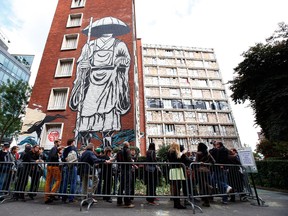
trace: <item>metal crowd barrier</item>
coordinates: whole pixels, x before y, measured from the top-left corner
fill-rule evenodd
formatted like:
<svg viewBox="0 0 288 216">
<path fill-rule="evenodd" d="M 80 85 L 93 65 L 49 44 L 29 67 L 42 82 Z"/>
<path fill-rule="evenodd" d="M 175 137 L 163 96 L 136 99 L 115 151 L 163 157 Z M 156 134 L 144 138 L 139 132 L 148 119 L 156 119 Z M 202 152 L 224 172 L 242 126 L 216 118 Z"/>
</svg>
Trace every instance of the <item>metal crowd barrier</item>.
<svg viewBox="0 0 288 216">
<path fill-rule="evenodd" d="M 92 168 L 88 163 L 74 162 L 75 163 L 49 162 L 25 162 L 14 164 L 16 163 L 7 163 L 2 162 L 0 165 L 0 182 L 2 179 L 4 183 L 0 190 L 1 203 L 9 199 L 18 200 L 25 200 L 25 196 L 26 194 L 32 199 L 38 195 L 45 195 L 44 199 L 57 199 L 57 197 L 61 197 L 62 201 L 65 202 L 74 201 L 75 198 L 87 198 L 87 192 L 83 191 L 82 185 L 85 185 L 85 181 L 89 181 L 83 178 L 80 174 L 86 173 L 88 174 L 93 173 Z"/>
<path fill-rule="evenodd" d="M 0 193 L 1 203 L 8 199 L 19 200 L 23 199 L 26 194 L 32 199 L 36 196 L 43 195 L 45 200 L 58 197 L 65 202 L 72 201 L 76 199 L 80 200 L 80 211 L 85 204 L 88 210 L 95 202 L 95 198 L 101 197 L 108 202 L 113 198 L 117 198 L 117 204 L 130 200 L 136 198 L 145 198 L 151 205 L 155 198 L 185 199 L 186 204 L 191 205 L 194 214 L 196 208 L 202 212 L 201 207 L 195 204 L 195 199 L 199 198 L 216 197 L 221 197 L 229 195 L 240 196 L 242 200 L 253 195 L 247 176 L 243 167 L 235 165 L 208 164 L 200 163 L 193 163 L 188 167 L 181 163 L 173 163 L 159 162 L 155 163 L 145 162 L 113 162 L 109 164 L 95 164 L 91 166 L 87 163 L 76 162 L 72 163 L 54 163 L 50 162 L 28 163 L 22 163 L 17 166 L 13 163 L 6 163 L 2 162 L 0 165 Z"/>
<path fill-rule="evenodd" d="M 241 201 L 247 201 L 248 199 L 253 197 L 253 193 L 251 189 L 251 185 L 249 183 L 248 175 L 245 171 L 245 168 L 239 165 L 225 164 L 218 164 L 198 163 L 194 162 L 190 164 L 189 182 L 191 198 L 194 207 L 198 208 L 202 212 L 201 206 L 195 204 L 195 199 L 199 198 L 203 200 L 211 199 L 213 197 L 220 197 L 227 201 L 228 195 L 235 200 L 236 196 L 240 198 Z M 193 212 L 195 213 L 195 208 L 193 208 Z"/>
</svg>

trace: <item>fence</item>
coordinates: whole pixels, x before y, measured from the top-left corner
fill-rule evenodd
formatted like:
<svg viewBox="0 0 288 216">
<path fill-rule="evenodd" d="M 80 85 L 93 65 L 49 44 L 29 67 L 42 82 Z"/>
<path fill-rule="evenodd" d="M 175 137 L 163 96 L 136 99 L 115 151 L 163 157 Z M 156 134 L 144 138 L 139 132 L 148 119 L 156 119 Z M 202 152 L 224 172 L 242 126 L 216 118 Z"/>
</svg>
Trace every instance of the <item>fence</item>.
<svg viewBox="0 0 288 216">
<path fill-rule="evenodd" d="M 225 201 L 227 194 L 241 197 L 241 199 L 246 199 L 253 196 L 247 175 L 241 166 L 231 165 L 215 165 L 199 163 L 193 163 L 188 167 L 181 163 L 171 163 L 159 162 L 155 163 L 139 162 L 130 163 L 126 162 L 116 162 L 108 164 L 95 164 L 92 166 L 86 163 L 74 162 L 76 163 L 54 163 L 50 162 L 40 163 L 21 163 L 16 167 L 14 163 L 1 163 L 0 164 L 0 193 L 2 193 L 2 203 L 9 198 L 14 200 L 25 199 L 24 194 L 27 194 L 32 200 L 37 195 L 43 195 L 46 203 L 53 202 L 57 197 L 61 197 L 63 202 L 75 201 L 76 198 L 80 200 L 80 211 L 84 205 L 87 205 L 87 211 L 95 202 L 95 198 L 101 197 L 108 202 L 113 198 L 117 198 L 117 204 L 121 205 L 124 198 L 124 205 L 130 205 L 133 198 L 145 198 L 150 204 L 157 205 L 154 198 L 163 198 L 174 199 L 174 207 L 178 207 L 181 199 L 185 199 L 186 204 L 189 204 L 192 208 L 194 214 L 197 207 L 202 213 L 201 207 L 195 204 L 195 199 L 200 198 L 204 200 L 209 197 L 221 197 Z"/>
</svg>

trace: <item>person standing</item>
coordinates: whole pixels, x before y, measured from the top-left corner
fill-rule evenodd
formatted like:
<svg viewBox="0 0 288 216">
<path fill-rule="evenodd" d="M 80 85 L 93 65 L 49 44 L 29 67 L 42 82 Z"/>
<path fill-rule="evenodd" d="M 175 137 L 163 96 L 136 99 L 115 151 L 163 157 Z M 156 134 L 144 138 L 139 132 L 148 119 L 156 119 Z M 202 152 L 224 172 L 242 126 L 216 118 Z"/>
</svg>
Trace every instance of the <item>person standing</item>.
<svg viewBox="0 0 288 216">
<path fill-rule="evenodd" d="M 112 203 L 112 200 L 110 196 L 109 195 L 111 195 L 112 181 L 112 164 L 104 164 L 102 167 L 102 174 L 103 184 L 102 193 L 103 195 L 107 195 L 103 197 L 104 200 L 110 203 Z M 106 147 L 104 150 L 104 152 L 103 159 L 107 160 L 107 161 L 112 159 L 112 150 L 110 147 Z"/>
<path fill-rule="evenodd" d="M 39 151 L 39 145 L 34 145 L 30 151 L 26 154 L 23 155 L 23 162 L 29 163 L 25 166 L 29 167 L 28 169 L 30 177 L 31 177 L 31 182 L 29 192 L 37 192 L 39 185 L 40 179 L 43 174 L 43 171 L 41 165 L 42 160 L 39 159 L 40 152 Z M 37 194 L 31 193 L 29 193 L 28 196 L 33 200 L 35 195 Z"/>
<path fill-rule="evenodd" d="M 8 191 L 9 190 L 10 182 L 12 178 L 12 169 L 13 163 L 11 163 L 15 161 L 15 158 L 14 158 L 9 150 L 10 148 L 10 143 L 8 142 L 4 142 L 2 149 L 0 152 L 0 162 L 3 162 L 1 163 L 0 164 L 0 190 Z"/>
<path fill-rule="evenodd" d="M 146 169 L 146 186 L 147 184 L 146 190 L 146 194 L 147 198 L 146 199 L 150 205 L 159 205 L 159 203 L 156 203 L 155 200 L 156 193 L 157 177 L 157 171 L 156 164 L 146 164 L 145 171 Z M 150 143 L 148 149 L 148 150 L 146 153 L 146 162 L 153 163 L 157 162 L 156 158 L 155 145 L 154 143 Z"/>
<path fill-rule="evenodd" d="M 95 165 L 102 163 L 110 163 L 110 161 L 108 160 L 97 158 L 97 157 L 94 151 L 94 147 L 93 143 L 89 143 L 86 148 L 86 149 L 82 154 L 80 159 L 81 165 L 81 167 L 79 173 L 81 177 L 82 185 L 82 193 L 85 194 L 88 192 L 96 193 L 97 188 L 98 184 L 98 177 L 95 169 Z M 94 174 L 92 181 L 92 191 L 90 190 L 88 191 L 89 176 L 91 175 Z M 94 168 L 94 172 L 93 170 Z"/>
<path fill-rule="evenodd" d="M 130 146 L 129 142 L 125 141 L 123 144 L 123 146 L 122 150 L 117 153 L 117 162 L 123 162 L 125 163 L 120 164 L 120 184 L 118 193 L 119 197 L 117 199 L 117 204 L 118 206 L 122 205 L 122 199 L 121 195 L 125 194 L 126 195 L 124 198 L 124 203 L 125 207 L 130 208 L 132 208 L 136 206 L 132 204 L 130 195 L 132 194 L 131 187 L 131 178 L 132 164 L 126 163 L 124 162 L 133 162 L 131 157 L 131 153 L 129 147 Z"/>
<path fill-rule="evenodd" d="M 200 195 L 209 195 L 211 190 L 212 190 L 211 181 L 211 177 L 210 166 L 204 165 L 206 164 L 202 164 L 198 166 L 197 165 L 196 173 L 195 171 L 197 182 L 198 182 Z M 214 158 L 212 156 L 208 151 L 208 147 L 203 143 L 199 142 L 201 143 L 198 143 L 196 159 L 196 162 L 207 163 L 209 163 L 214 164 L 215 162 Z M 210 207 L 210 204 L 209 197 L 203 197 L 202 199 L 203 201 L 202 205 L 206 207 Z"/>
<path fill-rule="evenodd" d="M 213 180 L 216 182 L 213 182 L 218 184 L 219 190 L 221 194 L 227 194 L 231 192 L 233 190 L 231 186 L 228 185 L 227 172 L 227 168 L 226 170 L 225 164 L 229 164 L 229 158 L 228 160 L 229 152 L 227 148 L 226 148 L 222 142 L 218 141 L 215 144 L 216 149 L 215 147 L 211 153 L 217 164 L 219 164 L 219 165 L 215 167 L 214 172 Z M 222 198 L 222 204 L 227 204 L 228 202 L 228 197 L 227 195 L 223 195 Z"/>
<path fill-rule="evenodd" d="M 169 179 L 171 182 L 172 188 L 172 192 L 173 196 L 180 196 L 180 191 L 182 184 L 183 180 L 185 180 L 184 170 L 185 171 L 182 166 L 177 164 L 172 164 L 169 171 Z M 176 163 L 182 163 L 186 156 L 185 155 L 186 151 L 180 152 L 180 148 L 179 144 L 175 143 L 172 143 L 168 151 L 167 157 L 169 162 Z M 180 204 L 180 198 L 174 198 L 174 208 L 181 209 L 186 209 L 186 207 Z"/>
<path fill-rule="evenodd" d="M 73 164 L 74 162 L 78 162 L 78 157 L 77 150 L 75 146 L 75 140 L 73 139 L 68 139 L 67 143 L 67 147 L 64 150 L 61 158 L 62 162 L 69 162 L 69 164 L 65 164 L 63 165 L 62 174 L 62 188 L 61 192 L 63 193 L 67 193 L 68 185 L 70 185 L 70 187 L 69 194 L 75 194 L 76 189 L 77 177 L 77 164 Z M 74 201 L 74 197 L 73 195 L 69 195 L 68 198 L 69 202 L 73 202 Z M 68 197 L 64 195 L 63 197 L 62 195 L 62 202 L 66 202 L 67 198 Z"/>
<path fill-rule="evenodd" d="M 45 204 L 47 204 L 52 203 L 54 199 L 55 201 L 55 197 L 52 193 L 56 193 L 60 186 L 61 182 L 61 171 L 59 166 L 59 162 L 61 155 L 61 147 L 60 149 L 61 140 L 55 140 L 54 143 L 54 147 L 52 147 L 48 155 L 48 161 L 52 163 L 47 163 L 47 172 L 45 188 L 45 194 L 44 198 Z M 53 181 L 54 178 L 54 182 L 52 186 L 51 185 Z"/>
</svg>

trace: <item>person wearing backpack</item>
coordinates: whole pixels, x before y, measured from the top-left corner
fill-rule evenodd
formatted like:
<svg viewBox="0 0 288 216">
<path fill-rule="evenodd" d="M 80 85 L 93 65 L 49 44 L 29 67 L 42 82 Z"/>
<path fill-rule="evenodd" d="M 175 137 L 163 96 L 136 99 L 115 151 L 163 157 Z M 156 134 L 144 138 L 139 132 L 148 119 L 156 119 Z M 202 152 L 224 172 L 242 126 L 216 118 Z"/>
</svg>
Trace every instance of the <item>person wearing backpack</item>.
<svg viewBox="0 0 288 216">
<path fill-rule="evenodd" d="M 61 192 L 64 193 L 75 194 L 77 181 L 77 166 L 76 162 L 78 162 L 78 157 L 77 150 L 75 146 L 75 140 L 70 138 L 67 142 L 67 146 L 64 150 L 61 159 L 62 162 L 66 162 L 70 164 L 64 164 L 62 172 L 62 177 Z M 62 202 L 66 202 L 68 197 L 69 202 L 74 202 L 74 198 L 73 194 L 68 196 L 62 196 Z M 70 185 L 70 189 L 67 193 L 68 185 Z M 74 163 L 76 164 L 74 166 L 73 162 Z"/>
</svg>

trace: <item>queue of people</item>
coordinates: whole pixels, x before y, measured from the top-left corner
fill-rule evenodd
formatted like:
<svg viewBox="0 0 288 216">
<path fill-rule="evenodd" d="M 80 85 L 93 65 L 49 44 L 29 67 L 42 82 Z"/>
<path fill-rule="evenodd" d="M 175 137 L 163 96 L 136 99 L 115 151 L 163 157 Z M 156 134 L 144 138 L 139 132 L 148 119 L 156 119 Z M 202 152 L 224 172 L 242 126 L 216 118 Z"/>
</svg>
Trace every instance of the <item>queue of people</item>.
<svg viewBox="0 0 288 216">
<path fill-rule="evenodd" d="M 1 165 L 0 170 L 0 188 L 2 191 L 8 188 L 12 179 L 15 181 L 15 191 L 25 191 L 30 177 L 29 191 L 28 196 L 33 200 L 37 193 L 41 176 L 46 180 L 44 190 L 45 194 L 44 199 L 45 205 L 60 199 L 64 202 L 75 202 L 75 194 L 101 194 L 106 202 L 112 203 L 111 195 L 117 193 L 117 205 L 129 208 L 134 208 L 133 197 L 135 190 L 135 183 L 137 176 L 137 171 L 139 167 L 132 163 L 138 161 L 137 153 L 134 148 L 130 148 L 129 142 L 123 142 L 123 148 L 113 155 L 113 150 L 109 147 L 105 148 L 104 151 L 100 148 L 95 149 L 94 144 L 89 143 L 83 152 L 79 152 L 76 147 L 74 139 L 69 139 L 64 148 L 61 144 L 61 140 L 55 140 L 54 145 L 46 156 L 44 149 L 38 145 L 31 146 L 27 144 L 24 151 L 20 155 L 18 146 L 11 147 L 5 143 L 0 153 L 0 162 L 15 161 L 26 162 L 17 167 L 17 176 L 9 175 L 8 168 Z M 169 173 L 167 174 L 171 193 L 174 203 L 174 208 L 179 209 L 186 209 L 186 199 L 183 204 L 178 197 L 182 195 L 187 196 L 193 192 L 194 195 L 208 195 L 213 193 L 213 190 L 219 190 L 220 194 L 228 194 L 222 196 L 222 203 L 227 204 L 229 193 L 234 191 L 243 192 L 243 184 L 235 184 L 232 180 L 236 175 L 241 180 L 241 173 L 237 167 L 227 172 L 224 164 L 235 164 L 239 166 L 240 162 L 236 149 L 227 150 L 222 142 L 213 142 L 213 148 L 209 150 L 207 146 L 203 143 L 198 144 L 197 151 L 192 154 L 177 143 L 172 143 L 167 153 L 167 158 L 169 162 Z M 146 163 L 144 167 L 145 176 L 144 180 L 146 187 L 146 199 L 149 205 L 159 206 L 159 201 L 156 197 L 156 189 L 159 184 L 159 175 L 162 171 L 157 164 L 156 148 L 154 143 L 150 143 L 146 155 Z M 222 164 L 213 170 L 203 165 L 196 167 L 192 167 L 193 175 L 187 172 L 192 162 L 198 162 L 206 164 Z M 211 198 L 207 196 L 202 196 L 203 206 L 209 207 Z M 16 200 L 25 200 L 24 193 L 14 193 L 13 195 Z M 231 196 L 230 201 L 235 201 L 235 196 Z M 114 163 L 115 161 L 120 163 L 118 165 Z M 98 202 L 94 198 L 92 202 Z M 193 180 L 185 181 L 190 178 Z M 179 165 L 180 162 L 185 165 Z M 95 170 L 91 169 L 92 166 Z"/>
</svg>

